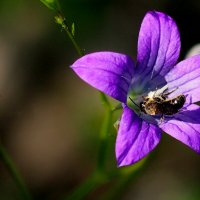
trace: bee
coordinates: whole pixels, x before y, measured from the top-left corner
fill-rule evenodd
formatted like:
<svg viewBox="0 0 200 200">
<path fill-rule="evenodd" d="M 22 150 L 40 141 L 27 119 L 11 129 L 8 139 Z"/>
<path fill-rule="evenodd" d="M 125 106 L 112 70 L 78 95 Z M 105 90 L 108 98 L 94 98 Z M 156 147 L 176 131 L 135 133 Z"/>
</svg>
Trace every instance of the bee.
<svg viewBox="0 0 200 200">
<path fill-rule="evenodd" d="M 183 106 L 186 100 L 186 97 L 183 95 L 179 95 L 176 97 L 171 99 L 167 99 L 165 95 L 160 95 L 162 96 L 158 96 L 150 98 L 147 96 L 148 97 L 143 97 L 144 100 L 140 103 L 140 110 L 146 114 L 151 115 L 156 115 L 161 114 L 162 116 L 167 115 L 172 115 L 178 113 L 179 111 Z"/>
<path fill-rule="evenodd" d="M 186 100 L 186 97 L 182 94 L 170 99 L 166 97 L 170 94 L 174 92 L 177 88 L 172 91 L 167 93 L 164 92 L 164 91 L 156 95 L 157 91 L 153 92 L 150 92 L 147 96 L 143 97 L 142 96 L 143 100 L 138 106 L 129 96 L 129 98 L 140 110 L 140 111 L 144 113 L 152 116 L 157 115 L 161 115 L 161 119 L 164 119 L 164 115 L 173 115 L 179 112 L 179 111 L 183 106 Z"/>
</svg>

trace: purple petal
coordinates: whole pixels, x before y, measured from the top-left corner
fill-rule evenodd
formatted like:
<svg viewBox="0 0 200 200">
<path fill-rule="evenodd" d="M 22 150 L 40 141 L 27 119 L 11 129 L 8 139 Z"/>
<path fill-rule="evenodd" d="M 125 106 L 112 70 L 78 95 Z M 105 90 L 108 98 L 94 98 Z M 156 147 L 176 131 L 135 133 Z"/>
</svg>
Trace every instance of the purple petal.
<svg viewBox="0 0 200 200">
<path fill-rule="evenodd" d="M 144 18 L 140 29 L 138 41 L 138 54 L 137 58 L 138 64 L 138 73 L 142 75 L 147 81 L 150 79 L 159 79 L 156 81 L 160 81 L 159 76 L 164 76 L 176 63 L 179 56 L 180 48 L 180 38 L 178 29 L 173 19 L 167 15 L 163 13 L 157 12 L 148 12 Z"/>
<path fill-rule="evenodd" d="M 171 96 L 175 96 L 181 94 L 188 96 L 187 101 L 189 101 L 192 103 L 199 101 L 200 101 L 200 91 L 199 93 L 200 87 L 200 55 L 198 55 L 189 58 L 177 64 L 165 77 L 168 87 L 169 91 L 173 90 L 173 89 L 177 88 L 177 90 L 171 94 Z"/>
<path fill-rule="evenodd" d="M 89 84 L 97 89 L 118 100 L 125 103 L 126 101 L 129 86 L 133 75 L 134 65 L 133 60 L 129 56 L 118 53 L 110 52 L 95 52 L 97 53 L 92 53 L 84 56 L 77 60 L 72 66 L 72 68 L 79 77 Z"/>
<path fill-rule="evenodd" d="M 188 105 L 187 110 L 184 110 L 175 115 L 171 120 L 169 120 L 165 123 L 160 125 L 161 129 L 170 135 L 188 146 L 197 152 L 200 153 L 200 117 L 199 119 L 200 113 L 200 107 L 196 105 L 193 104 L 189 106 Z"/>
<path fill-rule="evenodd" d="M 150 124 L 138 117 L 132 110 L 125 106 L 122 116 L 116 142 L 116 154 L 118 165 L 119 166 L 123 166 L 130 165 L 138 161 L 147 155 L 150 151 L 154 149 L 157 144 L 159 143 L 161 136 L 161 129 L 156 126 L 152 124 Z"/>
</svg>

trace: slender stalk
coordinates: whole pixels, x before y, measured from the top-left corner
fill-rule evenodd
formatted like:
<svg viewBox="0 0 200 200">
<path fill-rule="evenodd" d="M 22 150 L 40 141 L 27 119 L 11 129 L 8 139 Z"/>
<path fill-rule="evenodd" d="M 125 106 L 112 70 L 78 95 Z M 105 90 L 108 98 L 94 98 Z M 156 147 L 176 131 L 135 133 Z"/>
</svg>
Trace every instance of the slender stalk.
<svg viewBox="0 0 200 200">
<path fill-rule="evenodd" d="M 119 168 L 118 171 L 118 177 L 117 181 L 113 184 L 111 189 L 106 193 L 108 194 L 103 195 L 101 199 L 104 200 L 109 200 L 113 199 L 118 200 L 122 199 L 123 194 L 128 190 L 133 183 L 136 183 L 138 176 L 149 166 L 147 161 L 151 160 L 155 155 L 151 153 L 151 155 L 147 157 L 133 165 L 125 167 L 126 168 Z"/>
<path fill-rule="evenodd" d="M 71 41 L 79 56 L 83 56 L 84 54 L 83 50 L 82 50 L 76 41 L 74 37 L 68 27 L 66 23 L 66 21 L 62 14 L 59 12 L 55 18 L 57 22 L 57 19 L 61 20 L 60 22 L 63 30 L 67 33 L 67 35 Z"/>
<path fill-rule="evenodd" d="M 57 23 L 61 25 L 62 29 L 66 32 L 68 37 L 71 41 L 79 56 L 83 56 L 84 54 L 83 50 L 80 47 L 76 41 L 73 34 L 72 33 L 66 23 L 66 20 L 63 13 L 62 12 L 61 7 L 58 0 L 56 0 L 57 7 L 58 11 L 57 9 L 57 15 L 55 17 Z"/>
<path fill-rule="evenodd" d="M 110 103 L 108 99 L 104 93 L 100 92 L 101 102 L 102 100 L 103 105 L 105 105 L 106 109 L 106 114 L 105 119 L 103 123 L 100 135 L 100 143 L 98 160 L 97 167 L 100 170 L 102 170 L 104 166 L 106 153 L 105 155 L 107 144 L 107 134 L 109 130 L 112 120 L 112 108 Z M 60 6 L 58 1 L 56 1 L 58 5 L 59 9 L 58 13 L 55 18 L 57 23 L 61 25 L 62 29 L 67 33 L 67 35 L 71 41 L 80 57 L 84 55 L 84 53 L 76 41 L 73 35 L 67 26 L 65 18 L 61 11 Z"/>
<path fill-rule="evenodd" d="M 84 54 L 81 48 L 79 47 L 74 38 L 67 27 L 66 25 L 64 28 L 64 29 L 66 32 L 68 36 L 72 42 L 75 48 L 79 55 L 79 56 L 83 56 Z"/>
<path fill-rule="evenodd" d="M 102 127 L 100 134 L 100 143 L 98 157 L 97 163 L 97 167 L 94 174 L 87 179 L 79 186 L 77 187 L 71 195 L 65 198 L 67 200 L 79 200 L 84 198 L 88 193 L 92 191 L 100 185 L 104 183 L 105 182 L 104 178 L 103 181 L 100 179 L 96 179 L 96 174 L 100 173 L 100 176 L 105 176 L 105 162 L 106 158 L 107 142 L 107 136 L 111 125 L 112 119 L 112 110 L 111 105 L 109 101 L 104 93 L 100 92 L 100 95 L 103 105 L 105 105 L 106 110 L 106 114 Z M 57 23 L 61 25 L 63 30 L 67 33 L 68 36 L 75 48 L 80 57 L 84 55 L 84 53 L 79 46 L 71 32 L 70 32 L 68 27 L 66 24 L 65 19 L 62 14 L 58 14 L 56 18 Z"/>
<path fill-rule="evenodd" d="M 98 157 L 97 164 L 97 168 L 96 168 L 94 173 L 79 186 L 77 187 L 71 195 L 63 199 L 70 200 L 79 200 L 83 198 L 90 192 L 103 183 L 112 177 L 112 176 L 105 172 L 105 164 L 106 158 L 107 142 L 108 142 L 107 138 L 108 134 L 112 121 L 112 114 L 115 110 L 116 109 L 113 110 L 111 105 L 108 99 L 104 93 L 100 92 L 100 94 L 101 100 L 106 109 L 106 113 L 100 134 L 100 143 Z M 56 13 L 55 19 L 57 24 L 59 24 L 66 33 L 68 37 L 72 43 L 79 56 L 83 56 L 84 54 L 83 50 L 80 47 L 76 41 L 73 34 L 67 25 L 66 20 L 61 10 L 58 0 L 56 1 L 57 5 Z"/>
<path fill-rule="evenodd" d="M 112 110 L 111 105 L 109 101 L 104 93 L 100 92 L 101 102 L 102 100 L 103 105 L 105 105 L 106 109 L 106 114 L 105 119 L 103 123 L 100 135 L 100 144 L 98 160 L 97 167 L 99 170 L 103 168 L 104 166 L 105 158 L 105 154 L 107 143 L 107 133 L 110 127 L 110 126 L 112 119 Z M 65 18 L 61 12 L 61 10 L 59 10 L 58 13 L 55 18 L 57 23 L 61 25 L 63 30 L 67 33 L 68 36 L 75 48 L 80 57 L 84 55 L 84 53 L 76 41 L 74 37 L 70 31 L 69 30 L 68 26 L 67 26 Z M 58 1 L 57 2 L 58 4 Z"/>
<path fill-rule="evenodd" d="M 30 193 L 22 177 L 17 169 L 14 164 L 12 160 L 3 146 L 0 143 L 0 158 L 5 166 L 9 172 L 19 191 L 20 196 L 22 200 L 31 200 L 32 198 Z"/>
<path fill-rule="evenodd" d="M 107 111 L 106 114 L 105 119 L 102 126 L 102 130 L 100 136 L 100 142 L 99 153 L 98 157 L 97 166 L 98 170 L 102 171 L 103 170 L 105 169 L 105 165 L 106 157 L 107 146 L 108 140 L 107 135 L 109 131 L 109 129 L 111 125 L 112 113 L 109 111 Z"/>
<path fill-rule="evenodd" d="M 58 0 L 56 0 L 57 8 L 58 10 L 56 11 L 57 13 L 55 17 L 56 23 L 59 24 L 66 33 L 68 37 L 72 43 L 79 56 L 83 56 L 84 54 L 84 52 L 75 39 L 74 35 L 72 33 L 66 23 L 66 20 L 63 13 L 62 13 L 60 5 Z M 104 100 L 102 101 L 106 102 L 107 106 L 109 103 L 109 102 L 105 94 L 101 92 L 100 92 L 102 100 L 103 98 Z"/>
<path fill-rule="evenodd" d="M 98 182 L 95 181 L 93 177 L 94 176 L 87 178 L 80 186 L 76 188 L 76 189 L 72 194 L 65 198 L 63 199 L 66 200 L 79 200 L 83 198 L 85 196 L 92 190 L 98 186 Z"/>
<path fill-rule="evenodd" d="M 108 133 L 109 133 L 112 122 L 112 109 L 111 105 L 106 96 L 102 93 L 100 93 L 101 100 L 103 105 L 105 106 L 106 110 L 105 117 L 102 126 L 100 134 L 100 143 L 98 156 L 97 165 L 97 170 L 102 171 L 106 170 L 105 169 L 106 153 L 107 149 L 108 137 Z"/>
<path fill-rule="evenodd" d="M 111 178 L 112 178 L 113 175 L 110 175 L 105 172 L 106 151 L 107 149 L 107 136 L 111 125 L 112 119 L 112 111 L 111 106 L 105 95 L 102 93 L 100 93 L 102 102 L 104 105 L 106 109 L 106 115 L 103 122 L 102 128 L 100 134 L 100 142 L 99 151 L 98 155 L 97 166 L 94 173 L 79 186 L 77 187 L 71 195 L 63 199 L 68 200 L 80 200 L 82 199 L 89 193 L 99 186 L 103 184 Z"/>
<path fill-rule="evenodd" d="M 65 198 L 63 199 L 66 200 L 80 200 L 82 199 L 92 191 L 98 187 L 99 186 L 103 184 L 108 181 L 108 178 L 103 174 L 101 174 L 96 171 L 95 173 L 94 173 L 89 177 L 80 185 L 75 189 L 73 193 Z"/>
<path fill-rule="evenodd" d="M 135 170 L 137 171 L 133 171 L 133 172 L 123 176 L 118 177 L 118 179 L 116 185 L 113 186 L 109 192 L 108 195 L 103 197 L 103 200 L 108 200 L 113 199 L 118 200 L 122 199 L 123 194 L 128 190 L 133 182 L 133 179 L 135 182 L 137 177 L 138 177 L 140 170 Z"/>
</svg>

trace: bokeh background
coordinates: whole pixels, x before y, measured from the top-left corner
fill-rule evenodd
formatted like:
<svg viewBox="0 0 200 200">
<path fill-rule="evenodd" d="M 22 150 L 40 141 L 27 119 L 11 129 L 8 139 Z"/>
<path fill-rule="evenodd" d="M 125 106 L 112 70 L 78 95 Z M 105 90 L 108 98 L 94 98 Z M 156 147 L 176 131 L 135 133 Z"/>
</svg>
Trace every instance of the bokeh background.
<svg viewBox="0 0 200 200">
<path fill-rule="evenodd" d="M 54 14 L 37 0 L 0 0 L 0 131 L 1 141 L 8 151 L 36 199 L 49 200 L 59 199 L 68 194 L 92 172 L 95 166 L 98 147 L 99 132 L 104 115 L 104 110 L 99 100 L 99 95 L 97 91 L 84 83 L 68 68 L 78 58 L 77 54 L 66 35 L 54 21 Z M 136 0 L 60 0 L 61 4 L 69 25 L 75 22 L 75 37 L 86 53 L 90 52 L 107 50 L 129 54 L 134 58 L 136 57 L 137 40 L 140 24 L 146 12 L 150 10 L 159 10 L 167 13 L 173 17 L 177 23 L 181 33 L 182 47 L 180 60 L 184 58 L 188 50 L 194 45 L 200 42 L 200 0 L 195 0 L 162 0 L 156 1 Z M 154 152 L 154 157 L 138 177 L 132 180 L 127 188 L 118 198 L 125 200 L 200 200 L 200 157 L 184 145 L 167 135 L 163 135 L 162 141 Z M 16 199 L 17 188 L 0 160 L 0 199 L 5 200 Z M 109 135 L 110 144 L 108 154 L 109 161 L 115 167 L 114 146 L 116 132 L 113 128 Z M 102 199 L 101 194 L 108 188 L 102 188 L 87 197 L 87 199 Z M 114 118 L 120 117 L 120 112 Z M 112 187 L 112 183 L 106 187 Z"/>
</svg>

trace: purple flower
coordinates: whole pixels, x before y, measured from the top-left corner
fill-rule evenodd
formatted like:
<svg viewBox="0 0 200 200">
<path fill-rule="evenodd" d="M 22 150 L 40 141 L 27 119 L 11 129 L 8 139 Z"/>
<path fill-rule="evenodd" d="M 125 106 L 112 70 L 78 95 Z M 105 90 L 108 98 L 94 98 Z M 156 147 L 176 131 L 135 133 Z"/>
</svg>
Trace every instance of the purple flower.
<svg viewBox="0 0 200 200">
<path fill-rule="evenodd" d="M 200 101 L 200 55 L 191 57 L 183 61 L 176 64 L 180 50 L 180 38 L 178 29 L 173 19 L 164 13 L 158 12 L 148 12 L 144 18 L 140 29 L 138 42 L 137 59 L 136 63 L 128 56 L 123 54 L 111 52 L 97 52 L 86 55 L 76 61 L 71 67 L 79 77 L 92 86 L 119 101 L 123 103 L 124 106 L 116 141 L 116 155 L 118 166 L 123 166 L 132 164 L 138 161 L 148 154 L 159 142 L 161 138 L 161 132 L 163 131 L 185 144 L 200 154 L 200 110 L 199 106 L 193 103 Z M 164 116 L 164 120 L 160 120 L 160 116 L 141 113 L 135 105 L 128 100 L 130 96 L 138 106 L 143 101 L 141 97 L 157 93 L 162 94 L 165 90 L 172 93 L 167 96 L 167 99 L 174 98 L 179 95 L 185 95 L 186 101 L 182 109 L 178 112 L 169 116 Z"/>
</svg>

